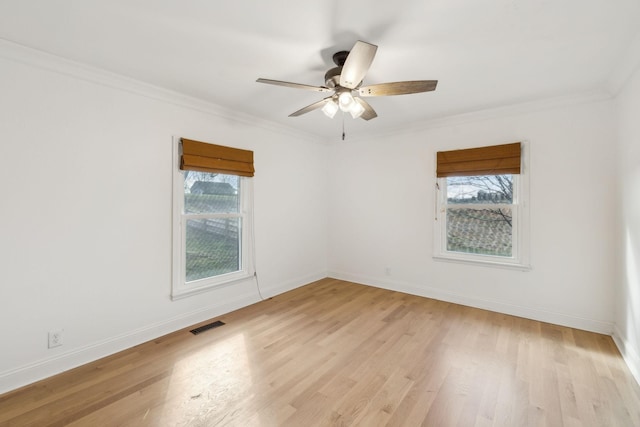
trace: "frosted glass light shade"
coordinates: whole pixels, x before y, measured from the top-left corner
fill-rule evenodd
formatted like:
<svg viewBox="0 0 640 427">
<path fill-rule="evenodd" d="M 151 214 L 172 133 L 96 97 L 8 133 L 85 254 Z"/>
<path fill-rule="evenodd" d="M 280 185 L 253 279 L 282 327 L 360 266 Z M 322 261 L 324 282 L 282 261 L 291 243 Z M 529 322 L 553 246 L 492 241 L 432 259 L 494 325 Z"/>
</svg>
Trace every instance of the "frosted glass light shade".
<svg viewBox="0 0 640 427">
<path fill-rule="evenodd" d="M 337 104 L 333 101 L 328 101 L 322 109 L 323 113 L 330 118 L 333 118 L 337 112 L 339 108 Z"/>
<path fill-rule="evenodd" d="M 354 101 L 351 106 L 349 110 L 350 113 L 353 119 L 358 118 L 364 113 L 365 109 L 359 102 Z"/>
<path fill-rule="evenodd" d="M 353 96 L 348 92 L 343 92 L 338 96 L 338 101 L 340 109 L 344 112 L 348 112 L 354 102 Z"/>
</svg>

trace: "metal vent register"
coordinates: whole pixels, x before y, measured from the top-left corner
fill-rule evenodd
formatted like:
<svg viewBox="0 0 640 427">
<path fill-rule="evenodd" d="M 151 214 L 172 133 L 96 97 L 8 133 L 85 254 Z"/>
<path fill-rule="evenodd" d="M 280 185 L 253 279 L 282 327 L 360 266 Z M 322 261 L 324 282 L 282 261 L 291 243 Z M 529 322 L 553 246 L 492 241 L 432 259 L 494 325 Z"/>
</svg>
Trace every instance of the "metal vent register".
<svg viewBox="0 0 640 427">
<path fill-rule="evenodd" d="M 201 326 L 197 328 L 190 330 L 191 333 L 195 335 L 217 327 L 225 325 L 225 323 L 221 321 L 215 321 L 215 322 Z"/>
</svg>

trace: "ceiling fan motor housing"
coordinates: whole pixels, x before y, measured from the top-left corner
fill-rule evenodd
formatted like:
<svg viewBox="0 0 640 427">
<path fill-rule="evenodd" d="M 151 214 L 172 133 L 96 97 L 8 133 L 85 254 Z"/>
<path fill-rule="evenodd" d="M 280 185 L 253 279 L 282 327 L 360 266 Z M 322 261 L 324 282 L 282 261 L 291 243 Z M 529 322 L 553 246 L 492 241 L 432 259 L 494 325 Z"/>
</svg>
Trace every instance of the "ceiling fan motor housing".
<svg viewBox="0 0 640 427">
<path fill-rule="evenodd" d="M 335 53 L 332 57 L 333 61 L 338 67 L 342 67 L 345 63 L 348 56 L 350 52 L 348 51 L 340 51 Z"/>
<path fill-rule="evenodd" d="M 333 88 L 340 87 L 339 83 L 342 70 L 350 51 L 340 51 L 335 53 L 332 57 L 333 61 L 337 66 L 327 71 L 325 75 L 325 83 L 326 87 Z"/>
<path fill-rule="evenodd" d="M 339 86 L 340 76 L 343 67 L 341 66 L 340 66 L 332 68 L 325 73 L 325 83 L 326 87 L 330 88 L 334 88 L 338 86 Z"/>
</svg>

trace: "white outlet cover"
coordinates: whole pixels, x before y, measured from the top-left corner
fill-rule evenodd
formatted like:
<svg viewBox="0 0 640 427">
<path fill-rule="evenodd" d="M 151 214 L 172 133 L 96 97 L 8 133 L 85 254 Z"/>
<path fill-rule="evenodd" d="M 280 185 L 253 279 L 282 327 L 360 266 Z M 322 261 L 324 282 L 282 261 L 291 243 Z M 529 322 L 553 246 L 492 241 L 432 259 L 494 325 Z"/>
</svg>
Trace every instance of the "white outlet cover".
<svg viewBox="0 0 640 427">
<path fill-rule="evenodd" d="M 49 348 L 53 348 L 61 346 L 63 343 L 63 330 L 58 330 L 56 331 L 50 331 L 48 335 L 48 346 Z"/>
</svg>

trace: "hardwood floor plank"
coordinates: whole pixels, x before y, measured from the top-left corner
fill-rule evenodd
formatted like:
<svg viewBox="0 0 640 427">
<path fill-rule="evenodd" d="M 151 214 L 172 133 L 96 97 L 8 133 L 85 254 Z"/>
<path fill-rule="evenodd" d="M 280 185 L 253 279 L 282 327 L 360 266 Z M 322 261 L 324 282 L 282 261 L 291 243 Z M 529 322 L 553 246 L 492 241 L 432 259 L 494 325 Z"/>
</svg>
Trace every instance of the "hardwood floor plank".
<svg viewBox="0 0 640 427">
<path fill-rule="evenodd" d="M 208 322 L 182 330 L 12 392 L 0 396 L 0 426 L 306 426 L 536 426 L 640 426 L 640 390 L 610 337 L 333 279 L 325 279 L 211 320 L 221 320 L 227 324 L 195 336 L 187 331 Z"/>
</svg>

